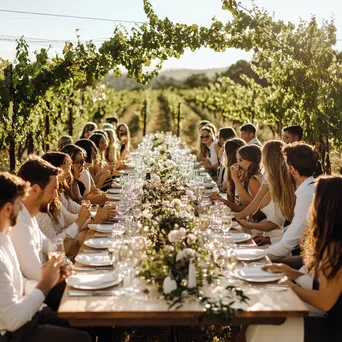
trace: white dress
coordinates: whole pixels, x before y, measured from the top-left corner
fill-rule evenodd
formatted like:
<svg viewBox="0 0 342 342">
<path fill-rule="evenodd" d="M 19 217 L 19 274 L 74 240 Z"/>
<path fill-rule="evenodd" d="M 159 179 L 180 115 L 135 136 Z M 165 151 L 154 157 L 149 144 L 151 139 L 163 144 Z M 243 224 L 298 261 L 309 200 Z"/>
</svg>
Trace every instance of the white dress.
<svg viewBox="0 0 342 342">
<path fill-rule="evenodd" d="M 78 214 L 79 210 L 80 212 L 81 205 L 74 201 L 69 197 L 67 197 L 64 193 L 60 193 L 59 196 L 59 198 L 62 204 L 67 210 L 69 212 L 74 214 Z"/>
<path fill-rule="evenodd" d="M 65 207 L 62 204 L 61 208 L 61 212 L 59 216 L 57 221 L 48 213 L 39 212 L 36 217 L 40 229 L 44 235 L 52 241 L 56 242 L 59 238 L 63 238 L 63 239 L 68 237 L 75 238 L 78 232 L 78 227 L 75 222 L 78 216 L 67 211 Z"/>
<path fill-rule="evenodd" d="M 273 200 L 271 200 L 269 204 L 260 210 L 266 215 L 266 219 L 261 222 L 263 222 L 267 221 L 275 223 L 275 224 L 279 227 L 271 231 L 266 232 L 262 232 L 265 237 L 269 237 L 271 241 L 271 243 L 275 243 L 281 240 L 282 237 L 284 232 L 284 228 L 283 228 L 285 221 L 285 219 L 281 214 L 279 206 L 275 204 Z"/>
<path fill-rule="evenodd" d="M 84 184 L 85 190 L 83 194 L 83 196 L 87 195 L 90 191 L 93 185 L 94 187 L 95 183 L 89 171 L 90 170 L 84 169 L 83 170 L 77 180 Z"/>
<path fill-rule="evenodd" d="M 218 141 L 214 140 L 213 141 L 209 147 L 209 155 L 207 157 L 208 160 L 210 161 L 211 165 L 219 164 L 218 156 L 215 149 L 215 144 L 216 146 L 217 142 Z"/>
</svg>

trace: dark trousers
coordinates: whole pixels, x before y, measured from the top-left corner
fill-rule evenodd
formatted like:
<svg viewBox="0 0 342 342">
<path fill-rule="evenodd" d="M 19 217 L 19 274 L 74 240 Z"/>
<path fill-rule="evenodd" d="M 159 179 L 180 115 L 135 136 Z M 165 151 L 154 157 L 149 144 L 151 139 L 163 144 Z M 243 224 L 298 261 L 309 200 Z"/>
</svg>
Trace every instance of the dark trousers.
<svg viewBox="0 0 342 342">
<path fill-rule="evenodd" d="M 304 342 L 320 342 L 324 341 L 329 342 L 342 342 L 342 327 L 340 323 L 336 321 L 334 322 L 329 319 L 321 317 L 306 317 L 304 320 Z"/>
<path fill-rule="evenodd" d="M 64 292 L 66 286 L 66 282 L 64 281 L 63 281 L 54 286 L 50 291 L 44 302 L 50 309 L 54 311 L 58 311 L 59 306 Z"/>
<path fill-rule="evenodd" d="M 53 342 L 91 342 L 91 338 L 87 332 L 70 328 L 68 322 L 60 319 L 57 317 L 57 313 L 53 311 L 50 308 L 46 307 L 41 311 L 36 313 L 32 320 L 23 325 L 22 327 L 13 332 L 7 332 L 4 336 L 0 336 L 0 342 L 46 342 L 44 341 Z"/>
</svg>

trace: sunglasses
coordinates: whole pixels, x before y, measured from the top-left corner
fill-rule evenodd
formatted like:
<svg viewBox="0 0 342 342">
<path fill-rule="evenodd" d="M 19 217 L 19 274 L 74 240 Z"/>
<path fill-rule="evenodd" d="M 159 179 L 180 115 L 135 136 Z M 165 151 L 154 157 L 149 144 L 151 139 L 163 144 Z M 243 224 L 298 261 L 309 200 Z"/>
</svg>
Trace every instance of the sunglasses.
<svg viewBox="0 0 342 342">
<path fill-rule="evenodd" d="M 201 134 L 200 138 L 203 139 L 211 138 L 210 137 L 210 135 L 202 136 Z"/>
</svg>

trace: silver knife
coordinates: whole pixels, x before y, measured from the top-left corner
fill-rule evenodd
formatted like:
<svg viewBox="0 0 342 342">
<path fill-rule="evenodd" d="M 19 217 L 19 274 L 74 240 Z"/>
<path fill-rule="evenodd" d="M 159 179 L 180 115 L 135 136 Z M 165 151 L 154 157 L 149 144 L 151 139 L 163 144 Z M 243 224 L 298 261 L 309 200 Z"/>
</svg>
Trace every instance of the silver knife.
<svg viewBox="0 0 342 342">
<path fill-rule="evenodd" d="M 72 297 L 75 296 L 83 297 L 88 296 L 114 296 L 116 291 L 109 290 L 111 291 L 91 291 L 73 290 L 69 290 L 68 293 L 68 295 Z"/>
<path fill-rule="evenodd" d="M 88 267 L 84 267 L 74 266 L 74 270 L 77 271 L 90 271 L 107 270 L 112 270 L 115 269 L 111 266 L 104 266 Z"/>
</svg>

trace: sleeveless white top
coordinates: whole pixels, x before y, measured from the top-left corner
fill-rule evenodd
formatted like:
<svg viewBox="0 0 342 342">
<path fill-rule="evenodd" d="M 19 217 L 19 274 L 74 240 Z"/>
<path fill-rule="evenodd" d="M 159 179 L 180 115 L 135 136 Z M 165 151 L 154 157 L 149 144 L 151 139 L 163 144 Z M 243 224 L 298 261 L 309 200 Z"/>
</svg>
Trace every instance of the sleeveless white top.
<svg viewBox="0 0 342 342">
<path fill-rule="evenodd" d="M 214 140 L 213 141 L 209 147 L 209 155 L 207 157 L 208 160 L 210 161 L 211 165 L 214 165 L 219 163 L 218 156 L 215 149 L 215 144 L 216 146 L 217 142 L 218 141 Z"/>
<path fill-rule="evenodd" d="M 285 222 L 285 218 L 281 214 L 279 206 L 275 204 L 273 200 L 271 200 L 269 204 L 263 208 L 259 209 L 265 214 L 267 218 L 266 217 L 265 221 L 269 221 L 275 223 L 279 228 L 274 229 L 274 230 L 267 232 L 263 232 L 263 235 L 270 238 L 271 239 L 271 243 L 275 243 L 281 240 L 282 236 L 284 232 L 283 227 Z"/>
</svg>

